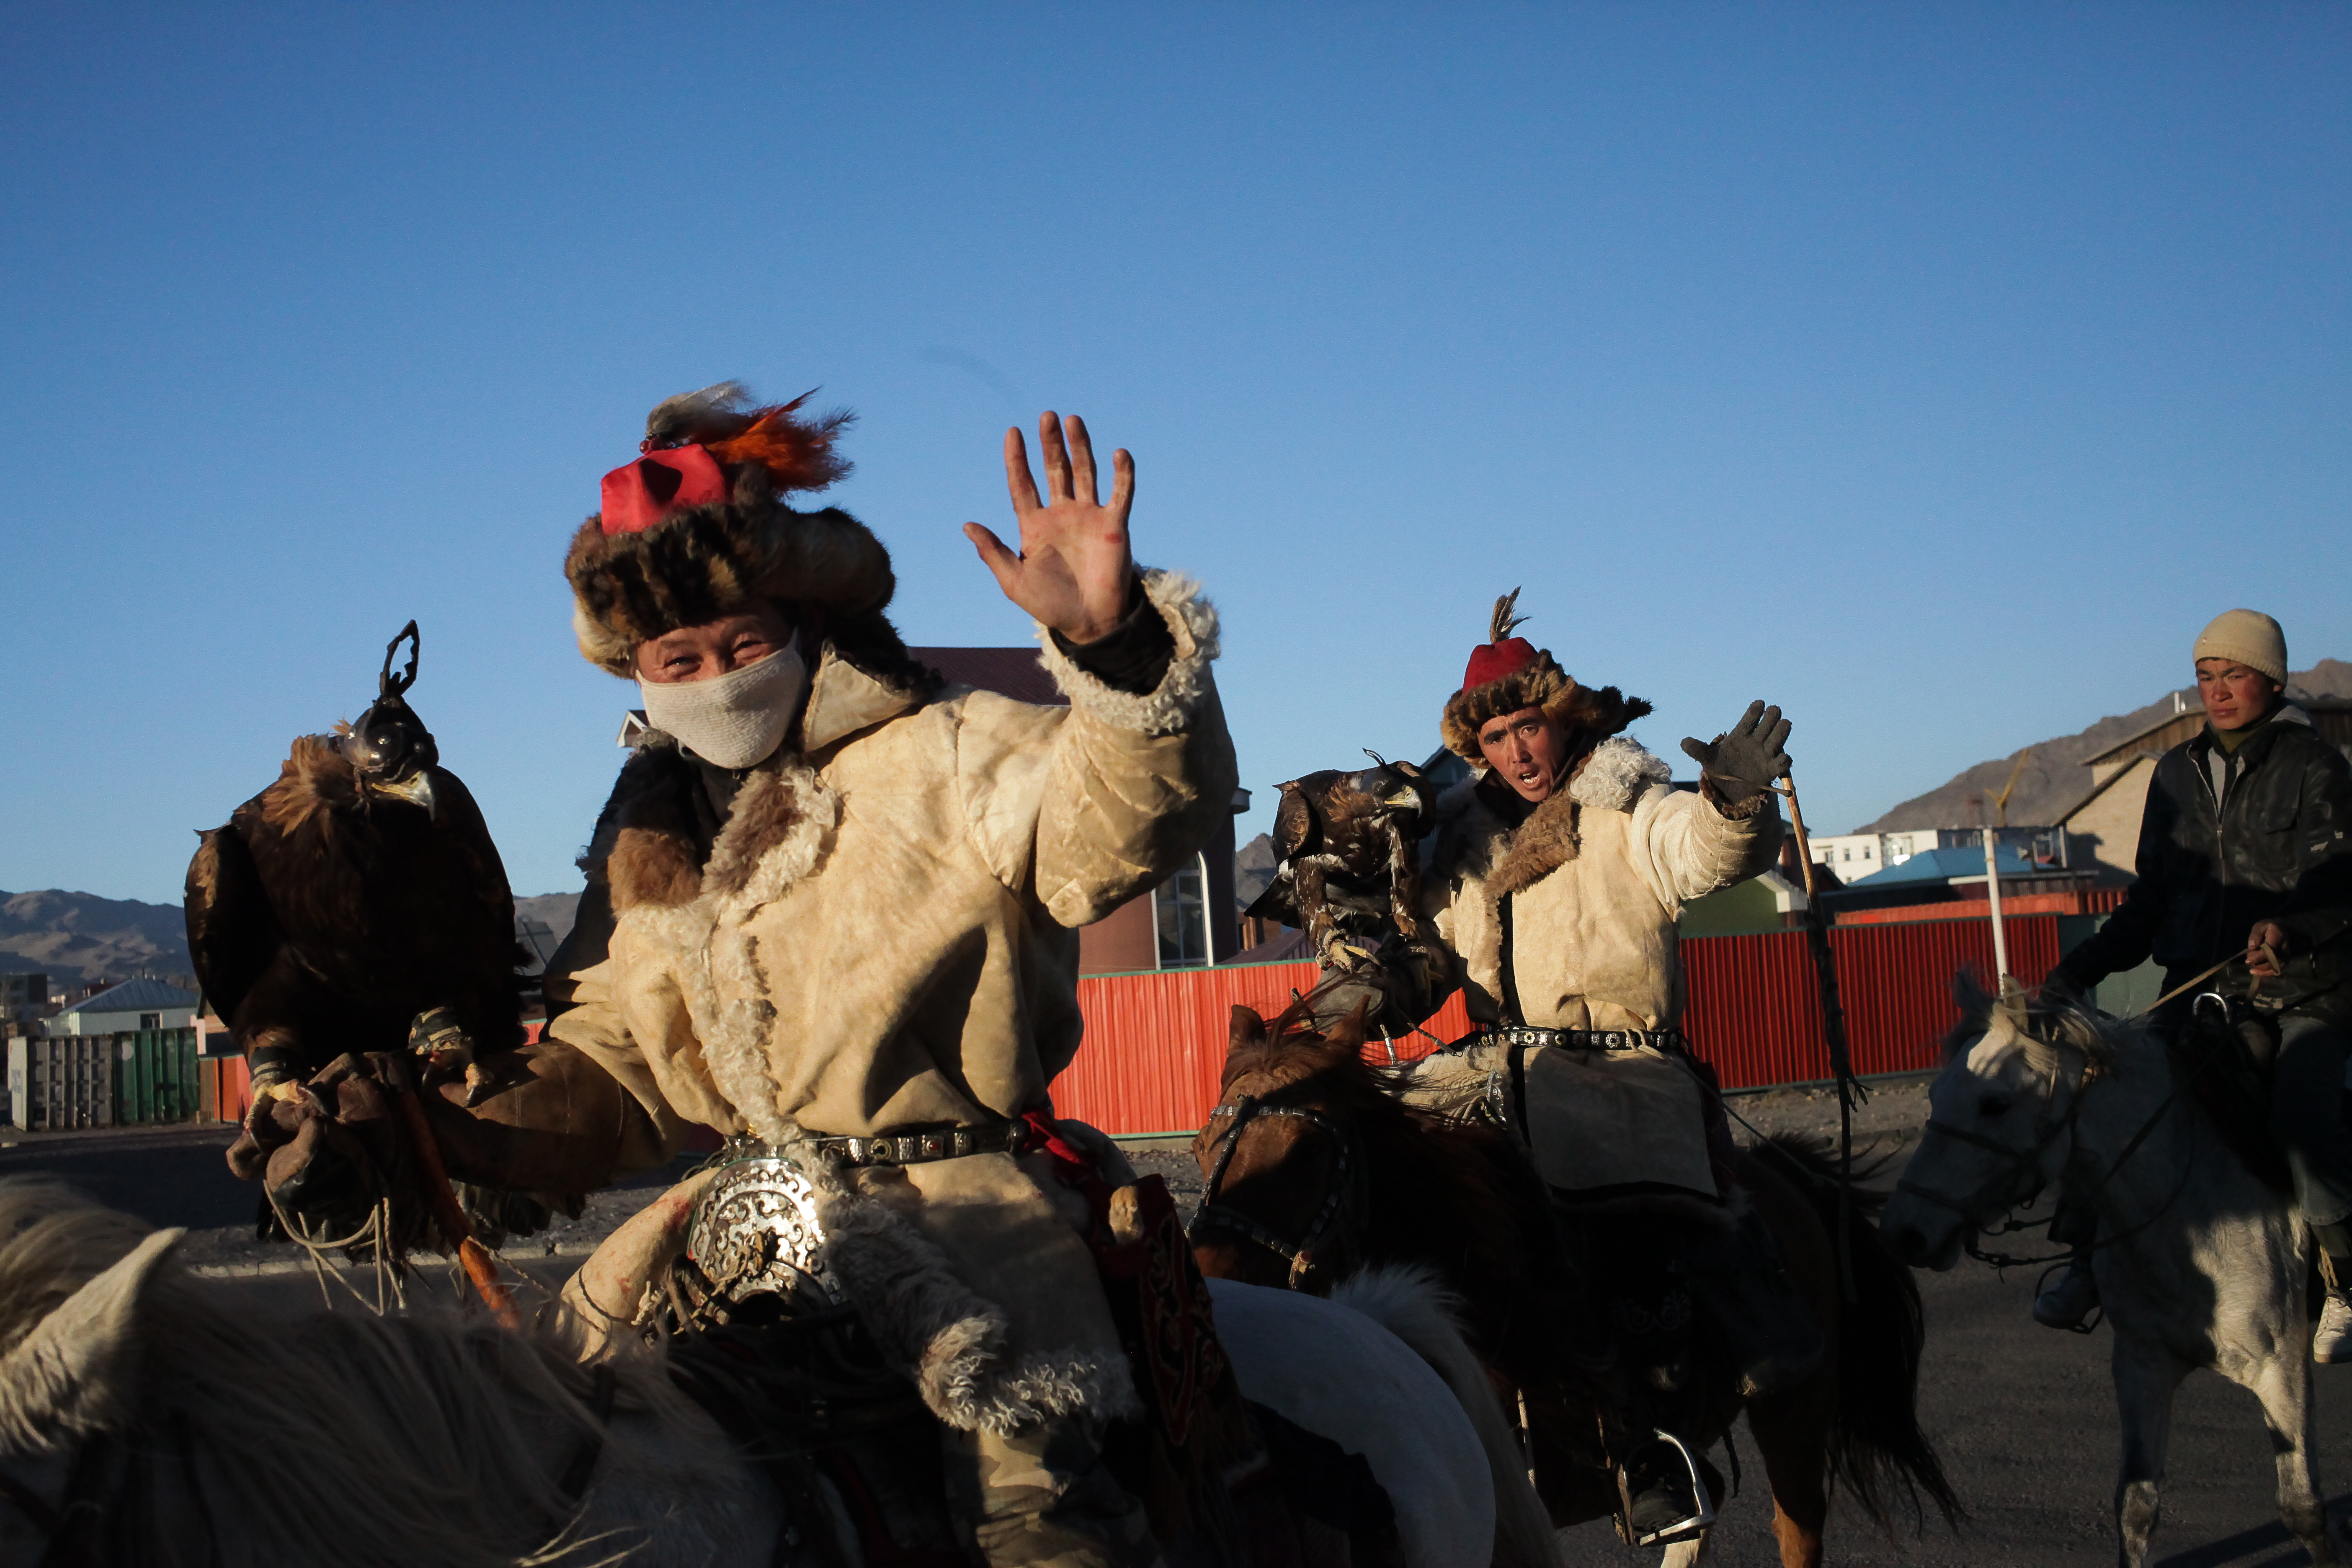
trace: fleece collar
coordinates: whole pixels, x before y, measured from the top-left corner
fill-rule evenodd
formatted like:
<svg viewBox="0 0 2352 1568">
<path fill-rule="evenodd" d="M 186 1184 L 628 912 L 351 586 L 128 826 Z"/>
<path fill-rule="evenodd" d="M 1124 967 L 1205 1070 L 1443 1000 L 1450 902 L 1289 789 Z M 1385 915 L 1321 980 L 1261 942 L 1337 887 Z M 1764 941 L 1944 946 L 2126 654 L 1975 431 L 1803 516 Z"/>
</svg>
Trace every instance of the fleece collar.
<svg viewBox="0 0 2352 1568">
<path fill-rule="evenodd" d="M 1635 742 L 1621 736 L 1604 741 L 1578 763 L 1566 788 L 1542 801 L 1516 826 L 1507 822 L 1480 794 L 1484 772 L 1450 788 L 1439 801 L 1438 815 L 1447 835 L 1440 848 L 1441 859 L 1487 880 L 1497 897 L 1529 886 L 1575 858 L 1580 846 L 1580 819 L 1583 809 L 1631 812 L 1645 792 L 1671 779 L 1669 765 Z"/>
<path fill-rule="evenodd" d="M 916 706 L 919 699 L 881 681 L 845 659 L 829 640 L 824 644 L 801 723 L 799 748 L 805 755 L 818 752 L 852 734 L 885 721 Z"/>
</svg>

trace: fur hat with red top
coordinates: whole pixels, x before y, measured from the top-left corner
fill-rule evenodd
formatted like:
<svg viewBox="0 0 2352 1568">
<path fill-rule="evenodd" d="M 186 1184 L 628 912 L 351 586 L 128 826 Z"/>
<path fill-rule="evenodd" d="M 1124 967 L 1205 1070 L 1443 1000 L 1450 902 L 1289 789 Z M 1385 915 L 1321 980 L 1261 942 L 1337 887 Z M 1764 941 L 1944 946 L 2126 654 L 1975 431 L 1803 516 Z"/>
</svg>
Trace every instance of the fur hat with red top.
<svg viewBox="0 0 2352 1568">
<path fill-rule="evenodd" d="M 1442 736 L 1447 748 L 1475 764 L 1486 761 L 1477 740 L 1479 730 L 1495 718 L 1534 707 L 1577 733 L 1580 748 L 1617 733 L 1654 710 L 1646 700 L 1624 697 L 1617 688 L 1582 688 L 1559 666 L 1549 650 L 1540 650 L 1511 632 L 1527 618 L 1514 615 L 1518 588 L 1496 601 L 1490 626 L 1490 640 L 1473 649 L 1461 689 L 1447 700 L 1441 721 Z"/>
<path fill-rule="evenodd" d="M 757 405 L 744 388 L 731 381 L 667 399 L 652 410 L 638 458 L 603 477 L 601 508 L 574 534 L 564 566 L 575 596 L 574 626 L 583 656 L 615 675 L 632 676 L 637 645 L 679 627 L 709 622 L 752 600 L 774 601 L 799 623 L 858 627 L 895 647 L 898 639 L 880 616 L 896 586 L 887 551 L 865 525 L 837 508 L 796 511 L 781 499 L 791 492 L 822 490 L 850 472 L 834 442 L 853 416 L 845 411 L 801 418 L 807 395 L 782 405 Z"/>
</svg>

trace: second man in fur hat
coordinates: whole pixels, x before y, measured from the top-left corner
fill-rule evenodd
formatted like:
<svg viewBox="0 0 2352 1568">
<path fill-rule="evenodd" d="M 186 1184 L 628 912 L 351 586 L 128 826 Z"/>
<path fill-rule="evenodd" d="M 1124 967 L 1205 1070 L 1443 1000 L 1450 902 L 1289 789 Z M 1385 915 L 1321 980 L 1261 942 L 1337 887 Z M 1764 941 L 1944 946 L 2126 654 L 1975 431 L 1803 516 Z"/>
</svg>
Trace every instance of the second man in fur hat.
<svg viewBox="0 0 2352 1568">
<path fill-rule="evenodd" d="M 1502 599 L 1440 721 L 1444 743 L 1475 771 L 1441 796 L 1422 883 L 1422 923 L 1436 936 L 1434 954 L 1392 943 L 1372 961 L 1347 949 L 1328 954 L 1320 1016 L 1366 1004 L 1372 1025 L 1402 1035 L 1460 988 L 1477 1032 L 1420 1063 L 1407 1098 L 1435 1110 L 1487 1113 L 1519 1130 L 1545 1182 L 1587 1215 L 1598 1293 L 1638 1384 L 1612 1443 L 1636 1539 L 1652 1543 L 1691 1534 L 1706 1510 L 1685 1446 L 1663 1436 L 1686 1425 L 1694 1389 L 1687 1325 L 1697 1311 L 1748 1394 L 1786 1388 L 1818 1363 L 1822 1340 L 1780 1270 L 1777 1250 L 1730 1181 L 1731 1150 L 1710 1074 L 1687 1051 L 1678 1029 L 1685 999 L 1675 924 L 1685 904 L 1772 866 L 1781 839 L 1770 782 L 1787 771 L 1788 721 L 1759 701 L 1724 736 L 1683 743 L 1703 770 L 1696 791 L 1672 789 L 1668 764 L 1621 732 L 1652 708 L 1614 687 L 1587 688 L 1515 631 L 1517 591 Z"/>
</svg>

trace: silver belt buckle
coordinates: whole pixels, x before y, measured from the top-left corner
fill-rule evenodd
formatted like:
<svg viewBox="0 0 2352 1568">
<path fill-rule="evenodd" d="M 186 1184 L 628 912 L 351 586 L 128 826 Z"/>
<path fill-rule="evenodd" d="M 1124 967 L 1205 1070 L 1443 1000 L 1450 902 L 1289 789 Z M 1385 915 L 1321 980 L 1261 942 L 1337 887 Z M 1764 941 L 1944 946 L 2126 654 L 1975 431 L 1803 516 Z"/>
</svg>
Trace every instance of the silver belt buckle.
<svg viewBox="0 0 2352 1568">
<path fill-rule="evenodd" d="M 831 1305 L 838 1299 L 833 1279 L 824 1265 L 824 1232 L 818 1218 L 818 1188 L 788 1152 L 777 1145 L 759 1145 L 755 1153 L 720 1167 L 698 1198 L 688 1229 L 687 1255 L 724 1297 L 733 1301 L 761 1293 L 813 1298 L 820 1305 Z"/>
</svg>

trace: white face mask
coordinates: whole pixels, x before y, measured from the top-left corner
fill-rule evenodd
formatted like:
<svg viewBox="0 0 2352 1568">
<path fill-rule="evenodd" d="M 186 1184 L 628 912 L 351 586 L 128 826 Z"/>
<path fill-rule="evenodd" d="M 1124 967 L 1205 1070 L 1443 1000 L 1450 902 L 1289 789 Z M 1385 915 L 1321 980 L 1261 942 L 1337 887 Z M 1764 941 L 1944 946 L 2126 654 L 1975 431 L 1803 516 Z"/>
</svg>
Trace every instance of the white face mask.
<svg viewBox="0 0 2352 1568">
<path fill-rule="evenodd" d="M 650 725 L 673 736 L 696 755 L 718 766 L 733 769 L 751 767 L 776 751 L 796 714 L 807 683 L 807 668 L 796 648 L 789 645 L 756 662 L 725 675 L 702 680 L 669 683 L 638 681 Z"/>
</svg>

